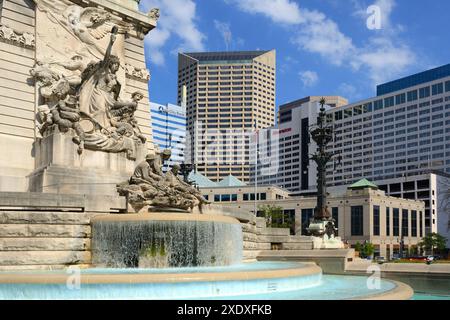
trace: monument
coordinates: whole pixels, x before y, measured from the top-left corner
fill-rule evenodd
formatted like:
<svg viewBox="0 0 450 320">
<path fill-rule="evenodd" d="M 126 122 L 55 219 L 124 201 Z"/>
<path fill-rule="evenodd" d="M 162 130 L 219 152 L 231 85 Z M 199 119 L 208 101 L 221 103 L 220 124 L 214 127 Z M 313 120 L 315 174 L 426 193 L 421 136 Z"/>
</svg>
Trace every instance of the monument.
<svg viewBox="0 0 450 320">
<path fill-rule="evenodd" d="M 29 104 L 33 106 L 26 123 L 33 132 L 27 139 L 16 139 L 21 132 L 14 128 L 26 122 L 9 121 L 8 127 L 0 125 L 0 141 L 5 150 L 11 149 L 12 157 L 0 157 L 0 269 L 14 269 L 18 266 L 34 269 L 63 268 L 68 265 L 93 265 L 95 252 L 103 257 L 111 257 L 110 244 L 100 244 L 105 237 L 116 238 L 116 230 L 135 230 L 120 239 L 125 243 L 136 240 L 131 259 L 126 245 L 123 254 L 128 266 L 135 266 L 140 256 L 153 264 L 154 260 L 143 256 L 157 247 L 175 258 L 180 247 L 171 243 L 192 235 L 191 247 L 195 249 L 189 261 L 172 258 L 171 263 L 176 265 L 227 263 L 240 259 L 239 253 L 234 260 L 218 259 L 228 251 L 217 249 L 229 245 L 238 246 L 241 236 L 239 220 L 222 218 L 220 210 L 208 208 L 209 216 L 204 210 L 207 203 L 199 191 L 179 177 L 180 166 L 175 165 L 164 175 L 161 166 L 171 155 L 167 149 L 159 153 L 153 146 L 148 91 L 149 72 L 145 68 L 143 37 L 156 26 L 160 11 L 155 8 L 146 14 L 139 11 L 137 0 L 33 0 L 6 0 L 1 3 L 0 50 L 10 52 L 8 64 L 2 65 L 16 80 L 4 83 L 12 88 L 22 79 L 21 87 L 34 95 L 0 89 L 1 110 L 20 110 Z M 23 14 L 25 23 L 4 24 L 11 16 L 17 20 L 17 10 Z M 203 234 L 217 234 L 217 244 L 213 245 L 212 239 L 203 238 Z M 23 68 L 22 56 L 26 56 L 27 67 Z M 13 64 L 14 59 L 22 63 L 20 68 Z M 21 170 L 14 170 L 16 158 Z M 200 241 L 210 242 L 211 246 L 200 245 Z"/>
<path fill-rule="evenodd" d="M 314 215 L 307 230 L 314 238 L 314 249 L 338 249 L 344 247 L 343 243 L 337 235 L 337 231 L 327 205 L 326 176 L 326 164 L 332 159 L 333 154 L 326 151 L 326 147 L 333 137 L 333 127 L 326 123 L 325 103 L 325 99 L 321 98 L 320 105 L 321 105 L 317 124 L 314 126 L 310 132 L 312 138 L 317 144 L 317 151 L 312 155 L 311 159 L 317 163 L 317 204 L 314 211 Z"/>
<path fill-rule="evenodd" d="M 6 72 L 2 75 L 0 90 L 0 108 L 5 116 L 0 116 L 0 144 L 5 151 L 0 156 L 0 269 L 15 268 L 19 265 L 28 268 L 57 268 L 73 264 L 84 265 L 91 263 L 91 218 L 102 214 L 128 212 L 127 198 L 117 193 L 117 185 L 129 179 L 137 166 L 145 160 L 146 154 L 155 155 L 152 135 L 148 88 L 150 74 L 146 67 L 144 51 L 144 37 L 156 26 L 160 11 L 156 8 L 147 13 L 139 12 L 138 0 L 5 0 L 0 3 L 0 68 Z"/>
</svg>

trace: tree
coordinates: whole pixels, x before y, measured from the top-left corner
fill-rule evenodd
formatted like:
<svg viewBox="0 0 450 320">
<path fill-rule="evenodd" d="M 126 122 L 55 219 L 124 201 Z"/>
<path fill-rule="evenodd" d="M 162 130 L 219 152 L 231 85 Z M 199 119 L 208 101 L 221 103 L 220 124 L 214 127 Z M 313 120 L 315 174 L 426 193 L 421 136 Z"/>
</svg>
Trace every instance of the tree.
<svg viewBox="0 0 450 320">
<path fill-rule="evenodd" d="M 437 233 L 431 233 L 427 235 L 426 235 L 418 245 L 421 249 L 432 253 L 430 254 L 434 254 L 435 250 L 440 253 L 446 249 L 446 243 L 447 239 L 441 235 Z"/>
<path fill-rule="evenodd" d="M 358 241 L 355 245 L 355 251 L 359 252 L 359 256 L 362 258 L 366 258 L 373 255 L 375 250 L 374 245 L 368 242 L 365 242 L 363 245 L 359 242 Z"/>
<path fill-rule="evenodd" d="M 267 227 L 278 228 L 289 228 L 290 226 L 290 221 L 286 221 L 284 215 L 283 208 L 279 206 L 271 205 L 263 205 L 258 208 L 263 213 L 266 220 L 266 225 Z"/>
</svg>

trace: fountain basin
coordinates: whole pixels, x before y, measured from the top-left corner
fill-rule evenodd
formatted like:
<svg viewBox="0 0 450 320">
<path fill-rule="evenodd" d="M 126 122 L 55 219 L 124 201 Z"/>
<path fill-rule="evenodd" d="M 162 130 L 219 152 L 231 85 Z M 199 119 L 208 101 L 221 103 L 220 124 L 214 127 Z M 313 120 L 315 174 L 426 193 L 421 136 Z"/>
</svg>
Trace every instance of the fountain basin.
<svg viewBox="0 0 450 320">
<path fill-rule="evenodd" d="M 158 268 L 208 266 L 221 266 L 237 264 L 242 261 L 242 230 L 239 221 L 231 217 L 219 215 L 174 213 L 175 212 L 160 212 L 156 213 L 134 214 L 113 214 L 95 217 L 91 220 L 92 232 L 92 265 L 99 267 L 122 268 Z"/>
<path fill-rule="evenodd" d="M 72 271 L 54 271 L 6 272 L 0 273 L 0 299 L 167 299 L 247 299 L 266 300 L 287 299 L 291 300 L 324 299 L 410 299 L 413 293 L 410 287 L 398 282 L 381 280 L 380 287 L 375 289 L 368 289 L 366 285 L 367 277 L 353 276 L 334 276 L 322 275 L 321 269 L 313 263 L 279 262 L 258 262 L 224 267 L 207 267 L 156 269 L 107 269 L 103 268 L 79 270 L 79 277 Z"/>
</svg>

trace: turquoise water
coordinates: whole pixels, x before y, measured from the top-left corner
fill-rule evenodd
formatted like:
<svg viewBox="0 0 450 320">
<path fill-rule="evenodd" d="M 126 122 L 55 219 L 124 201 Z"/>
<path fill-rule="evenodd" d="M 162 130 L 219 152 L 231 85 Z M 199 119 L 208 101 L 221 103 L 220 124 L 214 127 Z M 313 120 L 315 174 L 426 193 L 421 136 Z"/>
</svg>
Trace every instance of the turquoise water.
<svg viewBox="0 0 450 320">
<path fill-rule="evenodd" d="M 369 290 L 367 286 L 367 282 L 368 278 L 363 276 L 345 276 L 323 275 L 320 284 L 317 286 L 309 288 L 306 290 L 297 290 L 282 292 L 278 292 L 240 296 L 230 296 L 221 298 L 221 299 L 240 300 L 240 299 L 249 300 L 335 300 L 354 299 L 360 297 L 379 294 L 386 292 L 395 288 L 395 284 L 393 282 L 382 280 L 378 289 Z"/>
<path fill-rule="evenodd" d="M 126 283 L 108 284 L 82 284 L 78 287 L 64 284 L 0 284 L 0 299 L 14 300 L 19 299 L 50 299 L 128 299 L 194 299 L 283 300 L 330 300 L 349 299 L 382 293 L 394 289 L 396 284 L 387 280 L 381 280 L 378 289 L 370 290 L 367 285 L 368 277 L 354 276 L 335 276 L 318 274 L 270 279 L 256 279 L 229 281 L 197 281 L 161 283 L 146 283 L 130 284 Z M 84 269 L 81 274 L 144 274 L 165 273 L 238 272 L 242 273 L 261 270 L 278 270 L 304 267 L 304 264 L 284 262 L 257 262 L 257 263 L 237 265 L 229 267 L 211 267 L 164 269 Z M 42 271 L 40 272 L 19 272 L 23 274 L 64 274 L 64 271 Z"/>
<path fill-rule="evenodd" d="M 450 300 L 450 295 L 437 295 L 421 293 L 415 293 L 412 299 L 413 300 Z"/>
</svg>

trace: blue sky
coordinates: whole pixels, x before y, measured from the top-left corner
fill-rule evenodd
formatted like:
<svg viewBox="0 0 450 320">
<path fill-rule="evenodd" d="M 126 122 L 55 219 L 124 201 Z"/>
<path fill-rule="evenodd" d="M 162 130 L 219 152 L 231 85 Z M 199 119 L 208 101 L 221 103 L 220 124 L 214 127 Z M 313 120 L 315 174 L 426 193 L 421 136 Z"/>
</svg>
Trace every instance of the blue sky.
<svg viewBox="0 0 450 320">
<path fill-rule="evenodd" d="M 148 34 L 145 40 L 147 66 L 152 74 L 150 82 L 150 100 L 159 103 L 176 103 L 177 69 L 177 52 L 207 51 L 262 50 L 276 49 L 277 59 L 276 104 L 279 105 L 309 95 L 342 95 L 352 102 L 374 96 L 377 84 L 441 65 L 450 63 L 450 39 L 446 23 L 450 9 L 450 0 L 425 1 L 421 0 L 141 0 L 140 9 L 145 12 L 154 7 L 160 8 L 161 14 L 157 27 Z M 373 23 L 380 23 L 381 29 L 368 29 L 366 20 L 373 17 L 381 19 L 369 19 Z M 374 11 L 367 12 L 367 8 L 375 4 Z M 373 16 L 372 12 L 381 14 Z"/>
</svg>

